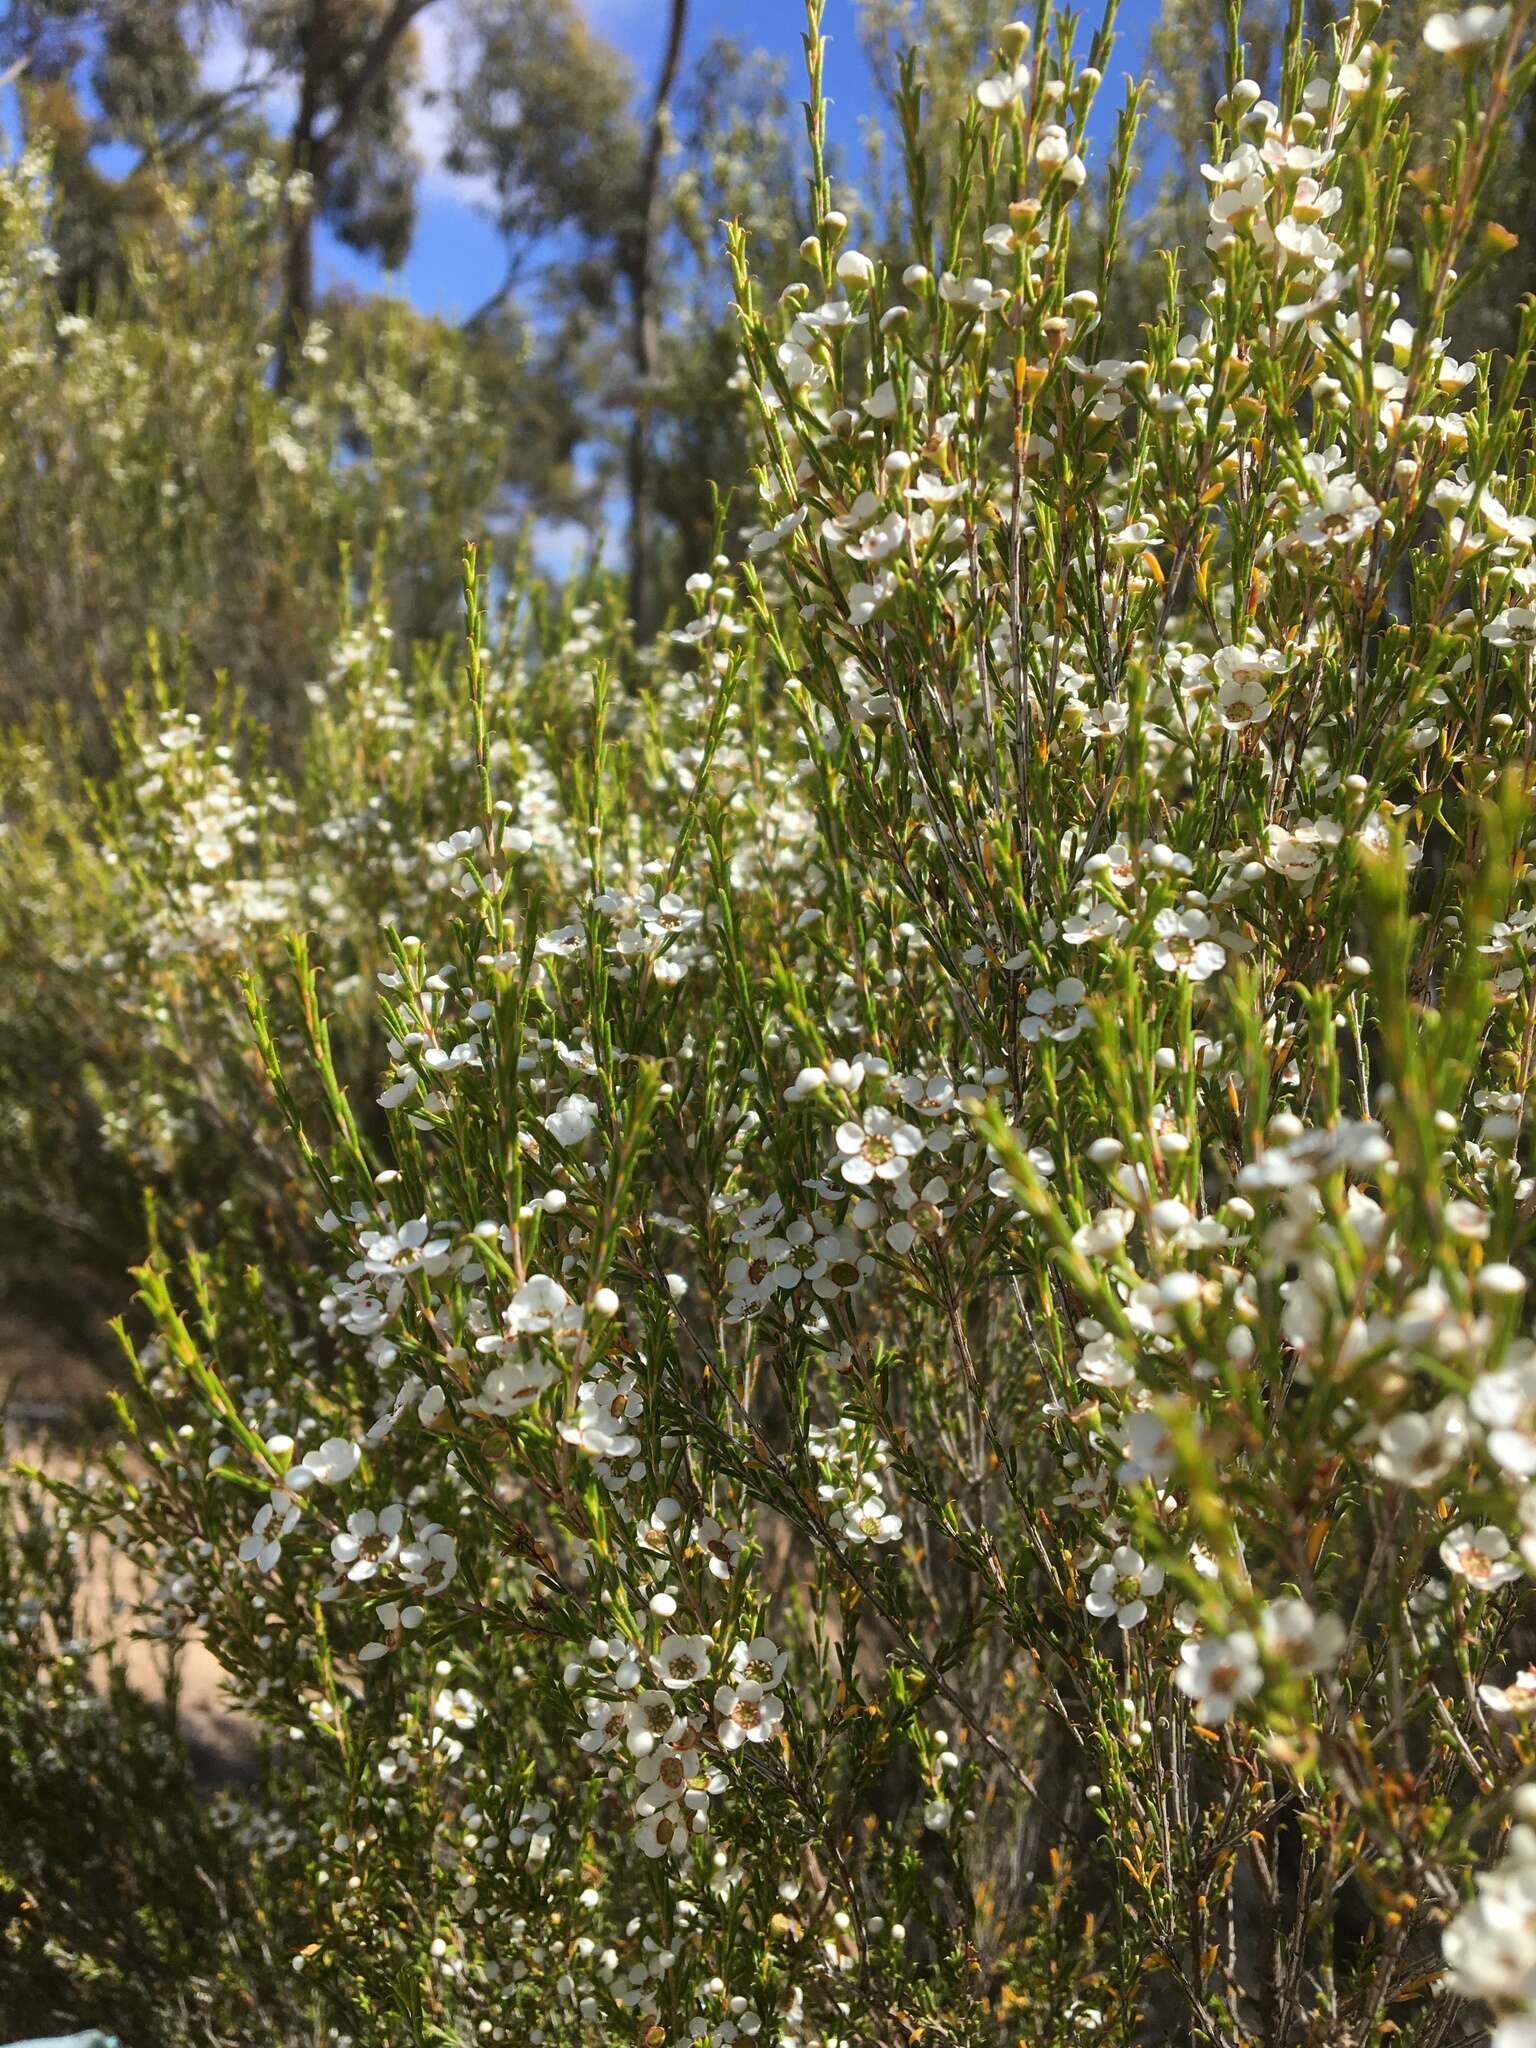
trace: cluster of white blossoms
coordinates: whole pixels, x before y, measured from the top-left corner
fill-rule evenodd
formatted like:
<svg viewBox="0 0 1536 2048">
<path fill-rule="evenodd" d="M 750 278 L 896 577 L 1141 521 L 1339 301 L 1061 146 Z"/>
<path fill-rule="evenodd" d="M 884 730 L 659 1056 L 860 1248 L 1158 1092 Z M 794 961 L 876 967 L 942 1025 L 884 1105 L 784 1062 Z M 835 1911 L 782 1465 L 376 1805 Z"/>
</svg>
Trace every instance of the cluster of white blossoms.
<svg viewBox="0 0 1536 2048">
<path fill-rule="evenodd" d="M 409 781 L 338 807 L 337 848 L 394 837 L 366 898 L 388 928 L 370 969 L 381 1074 L 351 992 L 335 1009 L 303 946 L 256 1015 L 256 1046 L 302 1191 L 246 1201 L 267 1236 L 174 1282 L 149 1270 L 151 1487 L 117 1504 L 175 1618 L 204 1621 L 336 1806 L 314 1947 L 354 1987 L 399 1967 L 447 2024 L 491 2038 L 856 2048 L 916 2038 L 1363 2040 L 1420 2012 L 1444 1929 L 1451 1988 L 1529 2026 L 1528 1843 L 1478 1878 L 1536 1748 L 1536 1669 L 1522 1668 L 1536 1551 L 1536 1355 L 1526 1295 L 1535 1190 L 1524 1109 L 1536 1076 L 1529 784 L 1536 518 L 1515 397 L 1451 354 L 1444 322 L 1492 160 L 1471 124 L 1423 221 L 1372 182 L 1406 150 L 1403 103 L 1363 10 L 1222 101 L 1208 176 L 1209 242 L 1128 353 L 1109 255 L 1073 290 L 1100 69 L 1007 26 L 946 162 L 965 201 L 924 215 L 913 247 L 853 236 L 824 173 L 818 36 L 811 36 L 813 212 L 797 278 L 767 302 L 734 235 L 743 383 L 757 439 L 758 522 L 691 577 L 671 628 L 608 689 L 612 636 L 596 599 L 563 617 L 542 671 L 486 636 L 472 572 L 463 688 L 437 703 L 375 622 L 357 628 L 316 711 L 329 747 L 357 700 L 370 745 L 440 763 L 445 780 L 407 841 Z M 1432 35 L 1498 106 L 1514 79 L 1514 16 Z M 192 843 L 235 846 L 244 827 L 213 781 Z"/>
<path fill-rule="evenodd" d="M 707 942 L 707 915 L 669 888 L 657 897 L 654 881 L 643 881 L 634 893 L 605 889 L 593 897 L 589 909 L 607 922 L 610 935 L 606 943 L 616 962 L 611 970 L 621 981 L 634 972 L 638 962 L 664 986 L 676 985 L 695 966 L 707 971 L 715 962 Z M 577 958 L 588 950 L 585 924 L 575 919 L 539 936 L 538 952 L 545 959 Z"/>
<path fill-rule="evenodd" d="M 812 1424 L 808 1436 L 808 1449 L 819 1475 L 818 1498 L 825 1506 L 829 1527 L 849 1546 L 885 1545 L 897 1542 L 904 1531 L 901 1515 L 890 1508 L 882 1476 L 890 1457 L 883 1444 L 871 1443 L 854 1418 L 843 1416 L 829 1429 Z"/>
<path fill-rule="evenodd" d="M 607 1782 L 620 1787 L 637 1820 L 636 1842 L 647 1858 L 684 1857 L 692 1840 L 709 1829 L 711 1804 L 729 1790 L 730 1778 L 705 1752 L 705 1743 L 722 1759 L 746 1746 L 774 1743 L 786 1705 L 779 1689 L 789 1657 L 765 1636 L 734 1642 L 723 1661 L 710 1637 L 666 1631 L 665 1622 L 676 1609 L 675 1597 L 663 1589 L 652 1595 L 650 1612 L 660 1617 L 654 1650 L 620 1639 L 591 1642 L 585 1663 L 567 1667 L 565 1682 L 573 1688 L 598 1682 L 604 1690 L 584 1694 L 582 1705 L 588 1725 L 579 1745 L 589 1756 L 622 1759 L 607 1766 Z"/>
<path fill-rule="evenodd" d="M 134 814 L 111 861 L 149 882 L 138 939 L 151 962 L 190 951 L 229 955 L 263 928 L 292 924 L 298 905 L 298 891 L 292 876 L 262 865 L 256 855 L 270 813 L 283 802 L 278 789 L 250 790 L 234 766 L 230 747 L 205 731 L 198 713 L 189 711 L 147 737 L 129 765 L 129 791 Z M 112 969 L 120 963 L 109 955 L 103 964 Z"/>
<path fill-rule="evenodd" d="M 1536 1827 L 1536 1798 L 1528 1785 L 1515 1792 L 1512 1806 L 1518 1819 L 1507 1836 L 1503 1860 L 1479 1876 L 1474 1896 L 1457 1914 L 1444 1935 L 1444 1949 L 1452 1986 L 1463 1995 L 1490 2003 L 1496 2011 L 1510 2015 L 1493 2030 L 1493 2048 L 1524 2048 L 1530 2037 L 1530 2012 L 1536 2008 Z"/>
</svg>

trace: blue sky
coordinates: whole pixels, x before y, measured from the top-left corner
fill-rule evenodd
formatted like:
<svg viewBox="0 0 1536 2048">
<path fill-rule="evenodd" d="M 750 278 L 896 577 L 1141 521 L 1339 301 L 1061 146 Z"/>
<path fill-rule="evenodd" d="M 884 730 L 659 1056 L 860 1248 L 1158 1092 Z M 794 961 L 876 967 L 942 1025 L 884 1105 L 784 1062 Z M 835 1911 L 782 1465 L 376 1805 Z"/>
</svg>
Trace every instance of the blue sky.
<svg viewBox="0 0 1536 2048">
<path fill-rule="evenodd" d="M 393 279 L 322 230 L 316 244 L 320 283 L 374 291 L 391 286 L 424 311 L 462 317 L 481 304 L 503 275 L 499 243 L 474 186 L 445 170 L 446 113 L 428 104 L 414 114 L 415 140 L 425 167 L 418 195 L 418 229 L 407 260 Z M 792 101 L 803 91 L 804 0 L 690 0 L 684 68 L 720 35 L 782 59 Z M 857 35 L 857 0 L 826 0 L 824 32 L 828 40 L 826 71 L 830 128 L 848 166 L 858 167 L 860 122 L 876 110 L 875 94 Z M 666 0 L 580 0 L 591 28 L 628 62 L 642 100 L 647 100 L 660 60 L 667 19 Z M 1094 141 L 1109 133 L 1119 101 L 1119 74 L 1139 68 L 1158 0 L 1123 0 L 1115 66 L 1096 110 Z M 435 0 L 418 21 L 428 80 L 445 84 L 455 70 L 456 0 Z M 232 83 L 245 61 L 233 33 L 216 28 L 204 64 L 210 84 Z M 0 143 L 13 139 L 17 128 L 14 89 L 0 87 Z M 281 133 L 291 112 L 272 94 L 268 102 L 273 128 Z M 1007 0 L 999 0 L 999 25 L 1010 11 Z M 113 169 L 112 152 L 105 152 L 103 168 Z"/>
<path fill-rule="evenodd" d="M 498 240 L 469 187 L 432 164 L 441 143 L 433 119 L 422 121 L 417 143 L 430 165 L 420 195 L 418 233 L 396 284 L 422 310 L 463 316 L 480 304 L 502 276 Z M 804 0 L 690 0 L 685 64 L 720 35 L 783 59 L 792 100 L 803 91 Z M 875 111 L 875 94 L 857 37 L 856 0 L 827 0 L 823 30 L 828 40 L 826 75 L 831 133 L 844 145 L 845 160 L 856 161 L 860 120 Z M 641 93 L 647 96 L 659 65 L 666 24 L 666 0 L 586 0 L 585 12 L 591 27 L 629 62 Z M 1143 61 L 1147 28 L 1156 11 L 1155 0 L 1126 0 L 1121 17 L 1115 64 L 1096 112 L 1095 128 L 1107 134 L 1119 104 L 1119 73 L 1135 69 Z M 326 237 L 319 251 L 322 282 L 378 289 L 386 282 L 378 268 Z M 440 0 L 421 18 L 429 74 L 446 76 L 452 65 L 453 0 Z M 1003 0 L 997 16 L 1000 25 L 1011 10 Z"/>
<path fill-rule="evenodd" d="M 500 278 L 499 244 L 469 188 L 442 171 L 429 172 L 420 200 L 418 236 L 397 281 L 409 299 L 424 310 L 463 315 L 480 303 Z M 769 52 L 785 62 L 792 97 L 798 96 L 803 76 L 803 0 L 690 0 L 684 67 L 720 35 Z M 824 32 L 828 38 L 827 85 L 834 131 L 853 144 L 861 117 L 874 110 L 874 97 L 857 39 L 855 0 L 828 0 Z M 664 0 L 588 0 L 584 10 L 591 27 L 629 62 L 642 94 L 648 95 L 659 65 L 667 18 Z M 384 282 L 377 268 L 329 240 L 321 252 L 323 281 L 348 281 L 372 289 Z M 452 0 L 445 0 L 442 13 L 432 8 L 421 18 L 429 68 L 446 70 L 451 62 Z M 430 121 L 418 140 L 430 160 L 435 139 Z"/>
</svg>

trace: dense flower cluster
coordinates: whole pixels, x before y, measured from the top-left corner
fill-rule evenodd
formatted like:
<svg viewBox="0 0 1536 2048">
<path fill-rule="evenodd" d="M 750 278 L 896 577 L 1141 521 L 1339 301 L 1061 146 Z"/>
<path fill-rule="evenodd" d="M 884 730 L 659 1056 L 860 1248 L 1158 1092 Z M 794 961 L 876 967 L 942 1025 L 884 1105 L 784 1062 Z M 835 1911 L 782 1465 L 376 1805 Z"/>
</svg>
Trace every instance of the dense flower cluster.
<svg viewBox="0 0 1536 2048">
<path fill-rule="evenodd" d="M 488 622 L 472 549 L 460 677 L 397 662 L 382 618 L 351 619 L 315 701 L 315 779 L 296 802 L 169 704 L 143 732 L 108 852 L 163 890 L 132 957 L 80 964 L 179 994 L 289 920 L 311 929 L 249 999 L 264 1140 L 292 1163 L 261 1216 L 141 1275 L 136 1429 L 148 1463 L 89 1496 L 158 1589 L 158 1627 L 198 1626 L 314 1792 L 295 1825 L 324 1869 L 295 1965 L 342 2027 L 413 2014 L 411 2037 L 849 2047 L 907 2041 L 1444 2041 L 1486 1999 L 1512 2048 L 1536 2025 L 1530 1826 L 1500 1836 L 1536 1760 L 1526 1581 L 1536 1566 L 1536 1348 L 1525 1303 L 1536 1180 L 1522 1114 L 1536 1071 L 1529 849 L 1536 532 L 1520 363 L 1458 362 L 1446 330 L 1502 129 L 1534 66 L 1518 10 L 1432 16 L 1425 38 L 1462 68 L 1468 107 L 1422 212 L 1401 185 L 1407 115 L 1364 7 L 1315 45 L 1291 39 L 1272 94 L 1239 77 L 1215 111 L 1207 247 L 1130 360 L 1101 354 L 1116 248 L 1078 285 L 1103 38 L 1083 62 L 1009 24 L 965 114 L 955 195 L 933 199 L 910 76 L 911 247 L 860 250 L 825 177 L 819 34 L 810 36 L 813 222 L 801 278 L 769 306 L 731 237 L 760 504 L 626 690 L 585 607 L 537 650 Z M 207 1024 L 231 1065 L 242 1018 Z"/>
</svg>

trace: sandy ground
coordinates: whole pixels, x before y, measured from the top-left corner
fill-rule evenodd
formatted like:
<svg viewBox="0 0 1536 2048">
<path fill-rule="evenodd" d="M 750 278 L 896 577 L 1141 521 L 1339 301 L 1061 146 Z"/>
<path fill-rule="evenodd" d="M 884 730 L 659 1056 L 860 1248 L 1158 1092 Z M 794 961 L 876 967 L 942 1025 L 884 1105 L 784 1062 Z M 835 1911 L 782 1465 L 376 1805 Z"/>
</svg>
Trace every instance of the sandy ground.
<svg viewBox="0 0 1536 2048">
<path fill-rule="evenodd" d="M 19 1313 L 0 1310 L 0 1403 L 4 1408 L 4 1465 L 17 1458 L 66 1479 L 77 1476 L 91 1432 L 111 1417 L 105 1403 L 106 1378 L 96 1362 L 61 1347 Z M 200 1778 L 210 1786 L 249 1776 L 254 1749 L 251 1729 L 226 1698 L 222 1668 L 201 1641 L 193 1641 L 182 1649 L 178 1722 Z M 135 1571 L 100 1539 L 91 1545 L 78 1633 L 90 1640 L 113 1645 L 133 1684 L 151 1699 L 164 1700 L 166 1692 L 166 1653 L 163 1647 L 129 1636 L 136 1586 Z M 108 1655 L 104 1647 L 98 1662 L 104 1673 Z"/>
</svg>

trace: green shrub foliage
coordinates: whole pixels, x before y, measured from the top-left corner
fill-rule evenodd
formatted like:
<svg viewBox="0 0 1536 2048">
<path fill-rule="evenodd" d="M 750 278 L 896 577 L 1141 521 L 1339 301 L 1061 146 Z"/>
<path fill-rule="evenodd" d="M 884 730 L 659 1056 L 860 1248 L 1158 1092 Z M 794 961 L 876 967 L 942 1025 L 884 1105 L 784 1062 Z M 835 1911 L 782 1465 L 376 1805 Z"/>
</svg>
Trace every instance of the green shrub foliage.
<svg viewBox="0 0 1536 2048">
<path fill-rule="evenodd" d="M 304 1873 L 271 1922 L 290 1992 L 329 2041 L 572 2044 L 1345 2044 L 1536 2039 L 1536 1675 L 1525 1581 L 1536 1568 L 1536 1353 L 1526 1301 L 1536 1189 L 1522 1121 L 1536 1061 L 1530 874 L 1536 567 L 1525 320 L 1512 357 L 1456 359 L 1446 325 L 1499 255 L 1490 167 L 1536 70 L 1526 6 L 1432 15 L 1421 31 L 1457 109 L 1431 176 L 1367 5 L 1314 38 L 1293 27 L 1269 94 L 1234 63 L 1212 121 L 1205 246 L 1173 260 L 1134 359 L 1104 356 L 1134 162 L 1134 107 L 1095 187 L 1089 129 L 1110 47 L 1051 17 L 1003 28 L 932 173 L 917 62 L 903 73 L 907 247 L 866 254 L 827 184 L 818 9 L 809 35 L 811 219 L 800 281 L 770 300 L 729 238 L 755 477 L 652 655 L 637 659 L 603 589 L 552 606 L 465 554 L 463 642 L 418 648 L 355 598 L 316 677 L 302 762 L 269 771 L 230 706 L 193 718 L 166 663 L 123 713 L 110 778 L 50 805 L 45 738 L 16 742 L 5 927 L 47 1000 L 13 1056 L 90 1074 L 103 1169 L 159 1190 L 126 1346 L 125 1443 L 56 1512 L 110 1532 L 151 1586 L 142 1626 L 205 1635 L 269 1742 L 285 1845 L 262 1869 Z M 92 1205 L 54 1158 L 73 1089 L 44 1077 L 7 1106 L 45 1234 Z"/>
</svg>

